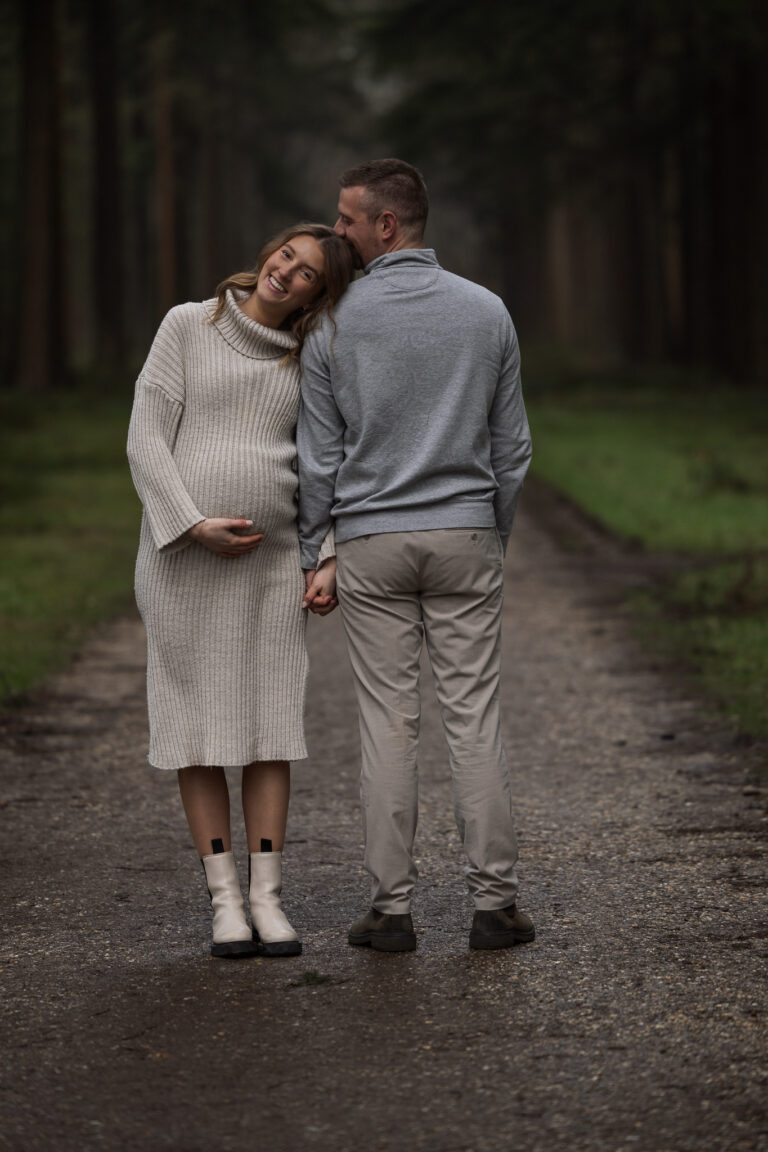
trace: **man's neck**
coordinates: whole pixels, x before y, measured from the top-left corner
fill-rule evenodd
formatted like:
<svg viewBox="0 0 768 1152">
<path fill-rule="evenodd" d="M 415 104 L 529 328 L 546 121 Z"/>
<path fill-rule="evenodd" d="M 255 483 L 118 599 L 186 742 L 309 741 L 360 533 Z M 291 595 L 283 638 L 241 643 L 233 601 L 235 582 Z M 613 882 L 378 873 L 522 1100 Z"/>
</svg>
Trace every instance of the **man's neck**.
<svg viewBox="0 0 768 1152">
<path fill-rule="evenodd" d="M 398 236 L 392 243 L 381 255 L 390 254 L 397 251 L 417 249 L 422 249 L 428 246 L 424 245 L 423 237 L 417 238 L 406 236 Z"/>
</svg>

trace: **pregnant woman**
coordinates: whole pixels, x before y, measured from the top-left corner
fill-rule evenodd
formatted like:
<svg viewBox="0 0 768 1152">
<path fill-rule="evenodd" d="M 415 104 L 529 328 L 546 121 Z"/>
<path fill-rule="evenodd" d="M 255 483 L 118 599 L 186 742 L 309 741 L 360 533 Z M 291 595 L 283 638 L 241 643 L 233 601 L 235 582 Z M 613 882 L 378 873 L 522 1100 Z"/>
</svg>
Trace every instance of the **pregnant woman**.
<svg viewBox="0 0 768 1152">
<path fill-rule="evenodd" d="M 297 471 L 294 435 L 299 403 L 299 355 L 304 337 L 342 295 L 355 271 L 351 247 L 324 225 L 298 223 L 264 246 L 254 271 L 231 276 L 220 285 L 215 299 L 173 307 L 163 321 L 138 380 L 127 445 L 131 472 L 144 509 L 136 573 L 136 597 L 148 638 L 149 762 L 159 769 L 177 770 L 181 797 L 196 849 L 201 857 L 213 908 L 212 956 L 298 955 L 302 945 L 280 906 L 281 866 L 290 790 L 290 761 L 305 758 L 303 715 L 306 662 L 302 600 L 305 590 L 297 536 Z M 242 801 L 249 855 L 251 929 L 247 923 L 231 844 L 229 792 L 224 768 L 242 765 Z M 313 609 L 323 615 L 335 607 L 335 565 L 332 540 L 326 540 L 318 562 Z"/>
</svg>

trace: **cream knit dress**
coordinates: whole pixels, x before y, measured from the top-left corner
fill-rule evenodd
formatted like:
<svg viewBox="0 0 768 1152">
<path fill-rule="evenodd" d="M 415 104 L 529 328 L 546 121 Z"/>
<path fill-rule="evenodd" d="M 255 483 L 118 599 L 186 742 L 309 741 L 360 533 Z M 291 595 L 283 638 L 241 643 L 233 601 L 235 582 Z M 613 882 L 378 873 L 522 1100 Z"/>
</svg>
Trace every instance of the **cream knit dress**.
<svg viewBox="0 0 768 1152">
<path fill-rule="evenodd" d="M 299 365 L 283 358 L 296 343 L 292 333 L 264 327 L 247 317 L 230 290 L 222 317 L 211 323 L 216 300 L 177 306 L 165 316 L 138 380 L 129 433 L 128 453 L 133 479 L 144 508 L 136 573 L 136 600 L 146 628 L 148 645 L 149 762 L 160 769 L 176 769 L 191 765 L 236 766 L 259 760 L 295 760 L 307 757 L 302 724 L 306 673 L 304 589 L 296 525 L 298 483 L 294 435 L 299 403 Z M 204 517 L 247 517 L 266 537 L 254 551 L 235 559 L 222 557 L 185 537 L 186 531 Z M 326 540 L 320 560 L 334 553 L 331 540 Z"/>
</svg>

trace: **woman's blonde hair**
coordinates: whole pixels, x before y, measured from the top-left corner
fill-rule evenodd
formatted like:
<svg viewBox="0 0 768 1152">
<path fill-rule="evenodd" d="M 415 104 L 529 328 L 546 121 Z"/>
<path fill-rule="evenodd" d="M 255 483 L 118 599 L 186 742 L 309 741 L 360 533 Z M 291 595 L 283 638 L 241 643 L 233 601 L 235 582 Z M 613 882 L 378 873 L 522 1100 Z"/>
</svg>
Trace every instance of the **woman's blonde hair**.
<svg viewBox="0 0 768 1152">
<path fill-rule="evenodd" d="M 346 290 L 358 265 L 356 254 L 349 242 L 337 235 L 330 226 L 314 223 L 299 223 L 283 230 L 264 245 L 252 270 L 233 274 L 221 282 L 216 289 L 217 304 L 212 319 L 215 323 L 225 308 L 226 291 L 230 289 L 253 292 L 266 259 L 283 245 L 299 235 L 311 235 L 319 244 L 324 254 L 324 266 L 322 288 L 315 300 L 305 308 L 297 310 L 288 317 L 283 327 L 291 331 L 299 342 L 287 355 L 298 360 L 304 340 L 310 331 L 317 326 L 323 313 L 327 312 L 333 320 L 333 308 Z"/>
</svg>

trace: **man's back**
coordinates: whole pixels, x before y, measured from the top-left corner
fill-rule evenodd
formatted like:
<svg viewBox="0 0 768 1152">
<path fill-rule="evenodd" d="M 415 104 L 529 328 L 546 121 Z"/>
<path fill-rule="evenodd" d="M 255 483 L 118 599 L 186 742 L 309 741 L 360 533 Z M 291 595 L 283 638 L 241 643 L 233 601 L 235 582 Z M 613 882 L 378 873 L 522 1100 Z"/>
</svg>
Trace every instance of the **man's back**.
<svg viewBox="0 0 768 1152">
<path fill-rule="evenodd" d="M 323 428 L 335 419 L 343 424 L 343 453 L 337 462 L 334 514 L 337 538 L 342 541 L 369 533 L 456 527 L 498 527 L 503 539 L 508 535 L 517 494 L 530 457 L 529 438 L 520 388 L 518 346 L 511 320 L 500 299 L 481 287 L 441 269 L 431 249 L 407 249 L 381 256 L 369 266 L 366 276 L 352 286 L 337 308 L 335 326 L 329 323 L 308 339 L 303 356 L 303 411 L 299 429 L 300 456 L 306 479 L 314 487 L 313 462 L 323 471 Z M 302 501 L 302 536 L 319 536 L 320 525 L 311 522 L 312 510 Z"/>
</svg>

